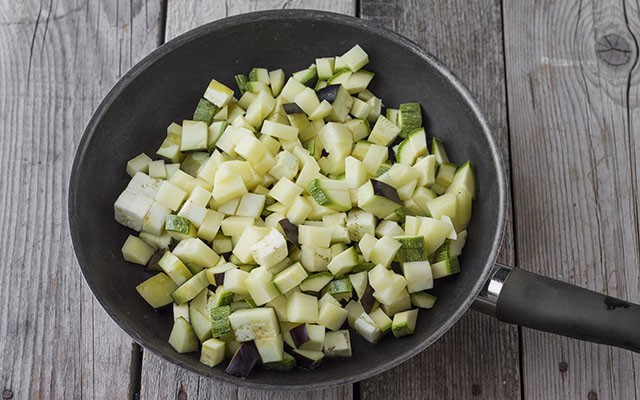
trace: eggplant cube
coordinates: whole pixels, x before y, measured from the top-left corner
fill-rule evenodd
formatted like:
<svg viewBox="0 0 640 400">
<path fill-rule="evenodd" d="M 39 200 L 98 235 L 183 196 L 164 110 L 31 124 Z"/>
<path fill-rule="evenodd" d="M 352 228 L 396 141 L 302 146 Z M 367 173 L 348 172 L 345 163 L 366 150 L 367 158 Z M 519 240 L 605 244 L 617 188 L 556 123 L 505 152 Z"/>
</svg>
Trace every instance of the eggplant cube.
<svg viewBox="0 0 640 400">
<path fill-rule="evenodd" d="M 259 357 L 258 349 L 253 341 L 248 341 L 243 343 L 242 343 L 233 356 L 229 364 L 225 370 L 226 373 L 244 378 L 248 376 L 255 365 L 258 361 Z"/>
</svg>

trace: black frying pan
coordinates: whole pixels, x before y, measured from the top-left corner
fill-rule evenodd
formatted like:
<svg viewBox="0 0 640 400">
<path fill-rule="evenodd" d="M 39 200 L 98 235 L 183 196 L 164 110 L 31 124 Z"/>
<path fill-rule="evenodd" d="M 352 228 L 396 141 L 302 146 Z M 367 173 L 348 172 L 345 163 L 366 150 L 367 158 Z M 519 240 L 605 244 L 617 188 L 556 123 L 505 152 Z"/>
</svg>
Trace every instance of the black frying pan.
<svg viewBox="0 0 640 400">
<path fill-rule="evenodd" d="M 477 306 L 505 321 L 578 338 L 640 351 L 640 307 L 517 269 L 511 270 L 495 266 L 505 219 L 505 177 L 503 164 L 485 117 L 460 81 L 432 56 L 407 39 L 354 18 L 330 13 L 292 10 L 252 13 L 217 21 L 193 30 L 162 46 L 137 65 L 119 81 L 98 108 L 89 123 L 77 151 L 70 182 L 69 217 L 74 248 L 84 277 L 98 300 L 112 318 L 136 341 L 167 360 L 203 375 L 231 383 L 265 389 L 309 390 L 353 382 L 373 376 L 406 360 L 430 345 L 447 331 L 480 296 Z M 123 261 L 120 249 L 129 231 L 113 220 L 113 203 L 129 179 L 124 170 L 126 161 L 144 150 L 152 154 L 162 141 L 168 123 L 189 118 L 210 79 L 214 77 L 233 87 L 233 73 L 248 71 L 252 66 L 283 67 L 287 73 L 304 68 L 316 57 L 340 54 L 358 43 L 366 50 L 372 62 L 366 67 L 378 74 L 371 89 L 390 106 L 397 107 L 401 101 L 419 101 L 425 110 L 427 131 L 444 139 L 450 156 L 457 164 L 471 159 L 478 177 L 478 192 L 459 275 L 437 281 L 435 292 L 439 299 L 434 309 L 421 312 L 415 334 L 398 340 L 389 337 L 377 346 L 368 345 L 356 335 L 352 335 L 354 356 L 350 359 L 330 360 L 316 370 L 281 373 L 256 370 L 249 379 L 243 380 L 225 374 L 222 367 L 210 368 L 198 362 L 196 354 L 179 355 L 167 342 L 172 323 L 171 311 L 156 312 L 136 293 L 135 286 L 149 276 L 146 272 Z"/>
</svg>

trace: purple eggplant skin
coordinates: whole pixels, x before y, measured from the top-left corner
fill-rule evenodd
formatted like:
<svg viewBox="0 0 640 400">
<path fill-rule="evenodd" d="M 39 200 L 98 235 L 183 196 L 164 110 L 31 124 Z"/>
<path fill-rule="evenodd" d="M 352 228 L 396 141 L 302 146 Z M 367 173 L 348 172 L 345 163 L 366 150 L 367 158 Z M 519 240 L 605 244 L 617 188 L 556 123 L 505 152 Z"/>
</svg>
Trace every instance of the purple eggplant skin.
<svg viewBox="0 0 640 400">
<path fill-rule="evenodd" d="M 225 371 L 228 374 L 244 378 L 248 376 L 258 361 L 259 359 L 259 353 L 253 341 L 251 341 L 242 343 L 230 361 Z"/>
<path fill-rule="evenodd" d="M 147 271 L 162 271 L 161 267 L 159 266 L 158 262 L 162 257 L 165 253 L 166 249 L 160 249 L 154 253 L 148 262 L 146 266 Z"/>
<path fill-rule="evenodd" d="M 383 182 L 375 180 L 376 179 L 371 179 L 371 183 L 373 188 L 374 195 L 380 196 L 392 201 L 398 204 L 402 205 L 404 203 L 400 199 L 397 190 L 393 187 Z"/>
<path fill-rule="evenodd" d="M 295 103 L 288 103 L 282 105 L 284 110 L 286 114 L 302 114 L 305 112 Z"/>
<path fill-rule="evenodd" d="M 279 221 L 280 226 L 282 227 L 285 237 L 285 239 L 291 243 L 295 246 L 299 248 L 300 246 L 298 238 L 298 226 L 292 223 L 286 218 Z"/>
<path fill-rule="evenodd" d="M 373 296 L 373 289 L 368 284 L 364 291 L 362 296 L 359 300 L 363 307 L 365 311 L 365 312 L 370 313 L 372 310 L 374 306 L 376 301 L 374 297 Z"/>
<path fill-rule="evenodd" d="M 292 353 L 293 356 L 296 360 L 297 364 L 301 367 L 308 369 L 313 369 L 320 365 L 322 361 L 322 359 L 318 360 L 316 360 L 308 358 L 297 351 L 295 349 Z"/>
<path fill-rule="evenodd" d="M 305 324 L 300 324 L 290 330 L 290 334 L 295 346 L 298 348 L 303 344 L 310 340 L 310 338 Z"/>
<path fill-rule="evenodd" d="M 337 96 L 339 88 L 340 88 L 340 84 L 332 84 L 334 85 L 329 85 L 321 89 L 317 92 L 318 97 L 321 103 L 324 100 L 328 101 L 329 103 L 333 103 L 335 100 Z"/>
</svg>

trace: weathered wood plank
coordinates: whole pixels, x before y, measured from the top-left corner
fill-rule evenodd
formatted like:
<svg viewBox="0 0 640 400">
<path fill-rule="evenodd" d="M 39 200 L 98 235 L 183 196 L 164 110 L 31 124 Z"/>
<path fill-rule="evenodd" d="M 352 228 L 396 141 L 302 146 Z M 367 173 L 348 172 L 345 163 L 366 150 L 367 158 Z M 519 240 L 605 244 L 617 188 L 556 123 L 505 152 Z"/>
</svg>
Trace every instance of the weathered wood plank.
<svg viewBox="0 0 640 400">
<path fill-rule="evenodd" d="M 129 391 L 129 371 L 132 343 L 97 304 L 82 278 L 71 247 L 66 218 L 67 184 L 76 144 L 93 109 L 118 77 L 142 56 L 155 47 L 158 29 L 159 1 L 136 1 L 102 3 L 78 1 L 0 1 L 0 145 L 0 226 L 3 242 L 0 251 L 2 262 L 0 306 L 0 391 L 9 390 L 15 399 L 127 398 Z"/>
<path fill-rule="evenodd" d="M 513 178 L 518 262 L 521 267 L 555 278 L 636 302 L 640 301 L 638 214 L 638 154 L 640 135 L 635 125 L 638 120 L 638 5 L 616 1 L 568 1 L 557 2 L 504 1 L 505 45 L 513 168 Z M 523 329 L 523 378 L 525 399 L 585 398 L 594 399 L 632 399 L 640 396 L 640 356 L 630 352 Z"/>
<path fill-rule="evenodd" d="M 246 389 L 220 383 L 214 380 L 201 378 L 194 374 L 182 370 L 145 351 L 143 358 L 143 366 L 141 388 L 141 399 L 171 398 L 177 396 L 181 391 L 191 398 L 198 398 L 200 394 L 206 394 L 207 398 L 217 399 L 352 399 L 352 386 L 350 385 L 330 390 L 303 393 L 269 392 Z M 170 0 L 168 4 L 166 34 L 168 40 L 195 27 L 224 17 L 253 11 L 284 8 L 297 8 L 318 9 L 353 15 L 355 11 L 355 0 L 326 0 L 314 1 L 298 0 L 276 1 L 272 0 L 252 1 L 230 1 L 218 0 L 209 2 L 196 0 L 184 1 Z"/>
<path fill-rule="evenodd" d="M 504 159 L 509 167 L 509 140 L 507 123 L 501 10 L 500 1 L 458 1 L 440 2 L 361 0 L 361 16 L 400 33 L 412 39 L 446 63 L 468 86 L 486 112 L 502 151 Z M 369 399 L 412 399 L 417 397 L 439 399 L 481 398 L 486 399 L 512 399 L 520 397 L 518 330 L 475 312 L 469 312 L 438 342 L 415 358 L 378 377 L 361 382 L 362 397 Z M 511 216 L 510 211 L 500 261 L 507 264 L 513 264 L 514 258 Z"/>
</svg>

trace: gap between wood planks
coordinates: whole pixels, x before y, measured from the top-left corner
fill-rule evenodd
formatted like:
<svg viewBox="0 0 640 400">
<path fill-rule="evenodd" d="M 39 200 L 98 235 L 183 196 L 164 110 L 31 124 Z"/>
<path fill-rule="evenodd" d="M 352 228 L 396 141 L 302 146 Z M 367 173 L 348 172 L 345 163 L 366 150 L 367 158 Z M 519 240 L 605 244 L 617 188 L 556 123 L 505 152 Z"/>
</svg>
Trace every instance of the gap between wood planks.
<svg viewBox="0 0 640 400">
<path fill-rule="evenodd" d="M 521 400 L 525 400 L 524 382 L 523 369 L 524 365 L 523 360 L 523 341 L 522 326 L 517 326 L 518 336 L 518 353 L 520 393 Z M 505 24 L 504 0 L 500 2 L 500 14 L 502 38 L 502 45 L 503 69 L 505 88 L 508 88 L 508 77 L 507 70 L 508 66 L 506 57 Z M 505 89 L 505 114 L 507 137 L 507 142 L 508 154 L 512 156 L 513 152 L 511 141 L 509 98 L 509 91 Z M 511 223 L 512 239 L 514 244 L 512 250 L 514 265 L 510 266 L 515 268 L 518 258 L 518 250 L 516 232 L 517 221 L 516 220 L 516 212 L 511 212 Z M 513 174 L 514 168 L 513 161 L 513 157 L 509 155 L 508 160 L 509 165 L 508 176 L 508 181 L 511 201 L 513 202 L 514 196 Z"/>
<path fill-rule="evenodd" d="M 140 400 L 141 383 L 142 379 L 143 357 L 144 348 L 136 342 L 132 342 L 131 358 L 129 372 L 129 399 L 136 400 Z M 165 43 L 166 39 L 167 14 L 168 10 L 168 0 L 161 0 L 160 4 L 159 26 L 156 43 L 158 47 Z"/>
</svg>

